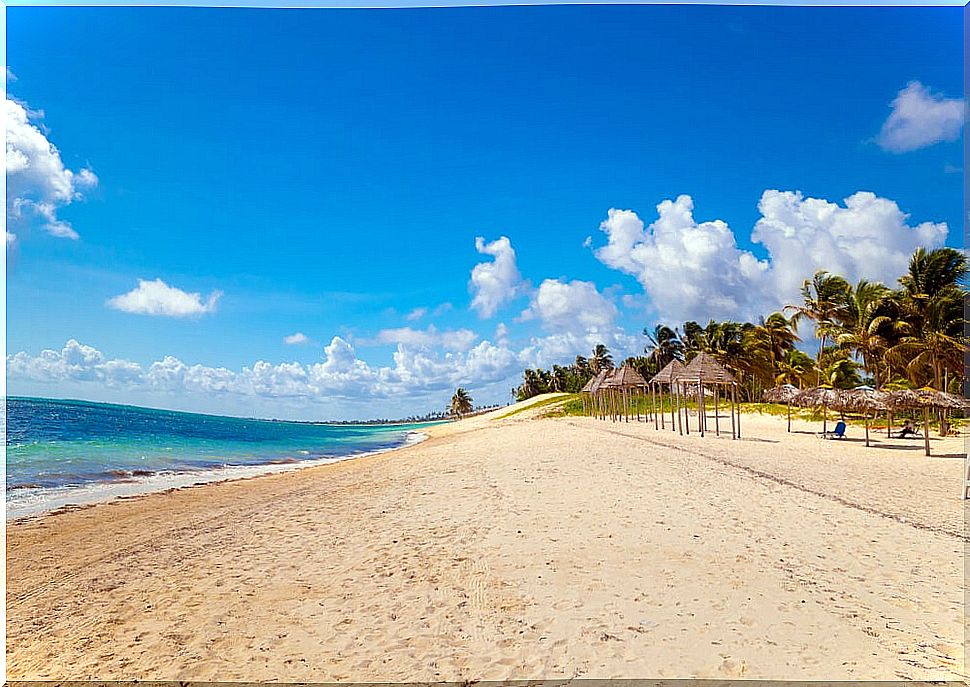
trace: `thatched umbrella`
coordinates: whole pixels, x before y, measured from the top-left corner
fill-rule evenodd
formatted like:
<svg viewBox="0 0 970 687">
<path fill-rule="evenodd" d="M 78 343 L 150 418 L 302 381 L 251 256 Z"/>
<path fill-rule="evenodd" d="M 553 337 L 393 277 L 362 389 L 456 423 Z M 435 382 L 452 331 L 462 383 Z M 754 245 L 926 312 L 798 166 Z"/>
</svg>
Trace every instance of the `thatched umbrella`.
<svg viewBox="0 0 970 687">
<path fill-rule="evenodd" d="M 678 381 L 683 384 L 697 382 L 698 412 L 699 429 L 703 437 L 706 429 L 705 384 L 714 385 L 715 419 L 716 432 L 719 436 L 719 423 L 718 406 L 719 390 L 722 385 L 728 388 L 731 407 L 732 438 L 740 437 L 740 412 L 737 413 L 737 423 L 735 416 L 737 382 L 733 375 L 710 355 L 702 351 L 697 353 L 681 374 Z"/>
<path fill-rule="evenodd" d="M 671 405 L 671 416 L 672 430 L 675 430 L 674 413 L 674 387 L 677 377 L 684 370 L 684 365 L 678 360 L 674 359 L 669 363 L 649 381 L 653 394 L 653 401 L 655 428 L 656 430 L 658 417 L 657 411 L 656 392 L 656 388 L 654 385 L 666 384 L 670 387 Z M 663 413 L 659 413 L 660 428 L 664 428 L 664 420 Z"/>
<path fill-rule="evenodd" d="M 929 441 L 929 412 L 931 408 L 938 409 L 966 409 L 968 405 L 967 398 L 925 387 L 917 390 L 901 390 L 890 392 L 887 396 L 887 403 L 890 408 L 897 409 L 923 409 L 923 427 L 925 455 L 931 456 Z"/>
<path fill-rule="evenodd" d="M 591 402 L 590 406 L 591 412 L 597 416 L 601 416 L 601 388 L 610 371 L 608 370 L 601 370 L 592 378 L 584 388 L 588 388 L 587 393 L 589 393 Z"/>
<path fill-rule="evenodd" d="M 802 391 L 793 398 L 793 403 L 800 406 L 813 408 L 822 407 L 823 411 L 823 434 L 827 433 L 827 409 L 830 407 L 841 410 L 844 409 L 844 391 L 830 387 L 822 386 L 818 386 Z"/>
<path fill-rule="evenodd" d="M 645 388 L 647 383 L 644 379 L 633 367 L 625 364 L 611 374 L 603 383 L 603 386 L 610 390 L 614 390 L 619 394 L 625 419 L 628 423 L 630 414 L 629 409 L 629 405 L 630 397 L 635 390 Z"/>
<path fill-rule="evenodd" d="M 764 401 L 771 403 L 785 403 L 787 406 L 787 414 L 788 424 L 787 431 L 791 433 L 791 406 L 793 399 L 797 396 L 800 391 L 798 388 L 790 384 L 784 384 L 779 386 L 769 389 L 764 392 Z"/>
<path fill-rule="evenodd" d="M 870 447 L 869 432 L 869 412 L 885 411 L 889 407 L 887 394 L 867 386 L 860 386 L 843 393 L 843 404 L 845 409 L 855 412 L 862 411 L 865 419 L 865 445 Z"/>
</svg>

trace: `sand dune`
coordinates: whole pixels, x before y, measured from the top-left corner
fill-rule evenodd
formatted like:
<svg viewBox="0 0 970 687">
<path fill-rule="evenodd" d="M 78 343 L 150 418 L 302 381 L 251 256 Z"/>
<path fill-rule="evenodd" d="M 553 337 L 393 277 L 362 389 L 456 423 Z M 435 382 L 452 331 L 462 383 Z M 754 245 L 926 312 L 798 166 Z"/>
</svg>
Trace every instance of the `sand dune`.
<svg viewBox="0 0 970 687">
<path fill-rule="evenodd" d="M 7 647 L 8 678 L 66 678 L 375 681 L 580 677 L 725 677 L 811 679 L 960 679 L 964 674 L 963 502 L 959 499 L 962 459 L 924 457 L 918 442 L 891 449 L 817 440 L 801 422 L 790 436 L 779 418 L 745 416 L 745 439 L 682 437 L 641 424 L 603 422 L 587 418 L 537 419 L 538 412 L 497 412 L 431 430 L 429 441 L 400 451 L 317 468 L 140 497 L 14 524 L 8 528 Z M 960 456 L 961 440 L 934 440 L 934 452 Z"/>
</svg>

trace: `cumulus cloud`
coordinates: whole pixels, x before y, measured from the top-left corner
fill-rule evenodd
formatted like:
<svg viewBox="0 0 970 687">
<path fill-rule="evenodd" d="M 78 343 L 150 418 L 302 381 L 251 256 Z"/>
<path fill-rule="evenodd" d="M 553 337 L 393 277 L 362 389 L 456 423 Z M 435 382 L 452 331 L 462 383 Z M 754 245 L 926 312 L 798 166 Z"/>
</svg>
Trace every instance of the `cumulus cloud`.
<svg viewBox="0 0 970 687">
<path fill-rule="evenodd" d="M 611 209 L 599 228 L 607 235 L 608 243 L 594 251 L 602 263 L 638 278 L 660 319 L 670 321 L 736 318 L 752 319 L 798 299 L 801 282 L 820 268 L 836 272 L 853 281 L 863 278 L 891 283 L 902 273 L 913 250 L 920 245 L 930 248 L 941 246 L 948 232 L 946 223 L 925 222 L 913 226 L 894 201 L 861 191 L 845 199 L 843 205 L 789 191 L 765 190 L 758 206 L 761 214 L 750 239 L 765 246 L 770 257 L 763 261 L 738 246 L 733 232 L 723 220 L 697 222 L 693 215 L 693 199 L 684 195 L 657 205 L 658 219 L 647 227 L 634 211 Z"/>
<path fill-rule="evenodd" d="M 586 354 L 596 345 L 602 343 L 622 357 L 636 348 L 634 337 L 630 337 L 616 323 L 619 312 L 615 304 L 598 290 L 594 283 L 576 280 L 545 279 L 531 296 L 530 305 L 520 316 L 520 321 L 537 321 L 546 334 L 542 336 L 531 337 L 529 345 L 518 354 L 523 365 L 532 366 L 568 362 L 577 354 Z"/>
<path fill-rule="evenodd" d="M 409 327 L 384 329 L 379 332 L 376 338 L 376 343 L 383 344 L 404 344 L 410 346 L 428 347 L 439 345 L 447 350 L 462 351 L 468 350 L 479 338 L 472 330 L 464 329 L 439 331 L 433 324 L 423 330 L 417 330 Z"/>
<path fill-rule="evenodd" d="M 414 309 L 407 314 L 405 318 L 408 321 L 415 321 L 419 320 L 425 316 L 428 312 L 428 307 L 419 307 Z"/>
<path fill-rule="evenodd" d="M 190 293 L 169 285 L 160 279 L 151 281 L 139 279 L 137 287 L 131 291 L 114 297 L 106 301 L 109 307 L 128 313 L 172 317 L 182 317 L 197 316 L 214 312 L 222 293 L 214 290 L 204 301 L 202 295 L 197 292 Z"/>
<path fill-rule="evenodd" d="M 290 345 L 304 345 L 310 343 L 310 339 L 306 335 L 301 332 L 294 332 L 296 333 L 287 336 L 283 339 L 285 344 Z"/>
<path fill-rule="evenodd" d="M 119 359 L 106 360 L 102 353 L 93 347 L 81 344 L 70 338 L 61 350 L 44 349 L 38 356 L 31 356 L 24 352 L 7 356 L 7 373 L 9 378 L 25 378 L 42 382 L 81 381 L 97 382 L 111 386 L 116 386 L 137 382 L 142 374 L 140 366 L 129 361 Z"/>
<path fill-rule="evenodd" d="M 508 379 L 518 373 L 518 356 L 506 347 L 483 341 L 464 351 L 442 352 L 399 344 L 393 355 L 394 366 L 375 367 L 358 358 L 352 344 L 336 335 L 324 349 L 323 361 L 307 365 L 294 362 L 271 363 L 261 360 L 237 370 L 186 363 L 170 355 L 144 366 L 122 359 L 110 359 L 93 347 L 70 339 L 61 350 L 45 350 L 35 356 L 23 351 L 7 356 L 7 373 L 10 380 L 47 383 L 84 382 L 113 387 L 172 393 L 225 394 L 266 399 L 308 399 L 312 401 L 327 401 L 334 398 L 358 399 L 414 398 L 447 392 L 460 385 L 477 387 Z"/>
<path fill-rule="evenodd" d="M 876 142 L 885 150 L 896 153 L 908 152 L 944 141 L 952 141 L 957 139 L 963 126 L 965 117 L 965 108 L 963 100 L 959 98 L 946 98 L 942 95 L 933 93 L 919 81 L 912 81 L 899 92 L 891 104 L 892 111 L 882 127 Z"/>
<path fill-rule="evenodd" d="M 667 199 L 657 206 L 658 218 L 648 229 L 636 213 L 630 210 L 611 209 L 599 228 L 608 236 L 608 244 L 594 251 L 597 258 L 606 265 L 632 275 L 640 281 L 661 317 L 665 319 L 693 319 L 737 315 L 751 310 L 751 286 L 758 283 L 769 266 L 737 246 L 734 235 L 726 223 L 720 220 L 696 222 L 693 216 L 693 201 L 690 196 L 682 195 L 673 201 Z"/>
<path fill-rule="evenodd" d="M 504 322 L 500 322 L 496 327 L 495 332 L 495 341 L 501 346 L 509 346 L 509 330 L 507 326 Z"/>
<path fill-rule="evenodd" d="M 6 214 L 7 226 L 6 245 L 11 246 L 17 238 L 11 228 L 22 227 L 38 220 L 47 233 L 61 238 L 78 239 L 78 234 L 68 222 L 58 217 L 58 210 L 83 197 L 83 191 L 97 185 L 98 179 L 90 169 L 72 170 L 66 167 L 57 148 L 51 143 L 36 121 L 42 119 L 42 113 L 29 110 L 23 103 L 6 98 L 6 165 L 7 181 Z"/>
<path fill-rule="evenodd" d="M 480 254 L 494 256 L 494 261 L 478 263 L 472 270 L 469 287 L 473 297 L 471 306 L 483 318 L 491 318 L 502 305 L 519 295 L 524 285 L 516 264 L 516 255 L 509 239 L 503 236 L 493 242 L 485 243 L 484 237 L 477 237 L 475 243 L 476 249 Z"/>
<path fill-rule="evenodd" d="M 800 192 L 764 191 L 758 206 L 762 216 L 755 225 L 752 240 L 765 246 L 771 256 L 770 289 L 765 298 L 770 302 L 773 293 L 790 301 L 797 298 L 802 281 L 819 269 L 826 269 L 855 281 L 864 278 L 891 284 L 906 270 L 910 256 L 917 247 L 935 248 L 943 245 L 948 233 L 947 223 L 924 222 L 914 225 L 908 223 L 909 216 L 901 210 L 896 202 L 868 192 L 857 192 L 844 200 L 844 206 L 822 199 L 806 198 Z"/>
<path fill-rule="evenodd" d="M 567 282 L 557 279 L 545 279 L 533 294 L 529 306 L 521 315 L 522 320 L 538 320 L 545 329 L 552 331 L 587 331 L 611 327 L 618 314 L 616 306 L 598 291 L 594 283 L 576 280 Z"/>
</svg>

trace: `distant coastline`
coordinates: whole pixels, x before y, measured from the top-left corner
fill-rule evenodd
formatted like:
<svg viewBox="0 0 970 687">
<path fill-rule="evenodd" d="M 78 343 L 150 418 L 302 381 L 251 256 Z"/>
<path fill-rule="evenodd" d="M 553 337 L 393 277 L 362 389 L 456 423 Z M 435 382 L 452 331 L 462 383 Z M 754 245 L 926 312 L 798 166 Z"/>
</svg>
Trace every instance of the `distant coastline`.
<svg viewBox="0 0 970 687">
<path fill-rule="evenodd" d="M 452 418 L 445 412 L 433 412 L 397 419 L 364 419 L 342 420 L 293 420 L 289 419 L 207 413 L 144 405 L 126 404 L 85 399 L 36 396 L 6 395 L 5 400 L 43 401 L 69 404 L 109 406 L 124 409 L 135 409 L 238 420 L 286 423 L 308 425 L 352 426 L 432 424 L 450 421 Z M 486 408 L 478 409 L 476 413 L 495 409 L 500 406 L 491 406 Z"/>
</svg>

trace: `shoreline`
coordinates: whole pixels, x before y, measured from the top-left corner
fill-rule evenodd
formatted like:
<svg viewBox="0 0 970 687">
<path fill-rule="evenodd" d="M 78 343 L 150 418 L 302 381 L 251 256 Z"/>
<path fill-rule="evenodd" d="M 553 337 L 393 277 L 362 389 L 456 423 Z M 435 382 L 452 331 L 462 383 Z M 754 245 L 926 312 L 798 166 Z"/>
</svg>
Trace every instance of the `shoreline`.
<svg viewBox="0 0 970 687">
<path fill-rule="evenodd" d="M 8 524 L 7 655 L 10 679 L 147 679 L 372 682 L 643 677 L 838 680 L 963 679 L 963 505 L 958 492 L 962 461 L 928 459 L 906 444 L 866 450 L 858 439 L 837 443 L 810 437 L 808 422 L 788 436 L 780 419 L 751 415 L 745 440 L 659 432 L 644 423 L 611 423 L 583 417 L 537 418 L 534 410 L 499 419 L 471 419 L 434 428 L 428 439 L 397 454 L 386 452 L 300 472 L 294 471 L 165 492 Z M 934 441 L 940 453 L 953 453 L 963 444 L 961 438 Z"/>
<path fill-rule="evenodd" d="M 228 466 L 195 471 L 173 472 L 162 471 L 146 475 L 132 475 L 126 479 L 97 482 L 76 486 L 47 489 L 44 493 L 36 494 L 36 501 L 30 500 L 34 493 L 18 499 L 5 498 L 5 518 L 8 525 L 53 514 L 93 507 L 120 499 L 130 499 L 177 490 L 227 482 L 242 480 L 324 466 L 397 451 L 419 444 L 430 437 L 423 431 L 408 431 L 404 442 L 396 446 L 340 456 L 305 459 L 292 458 L 251 465 Z"/>
</svg>

